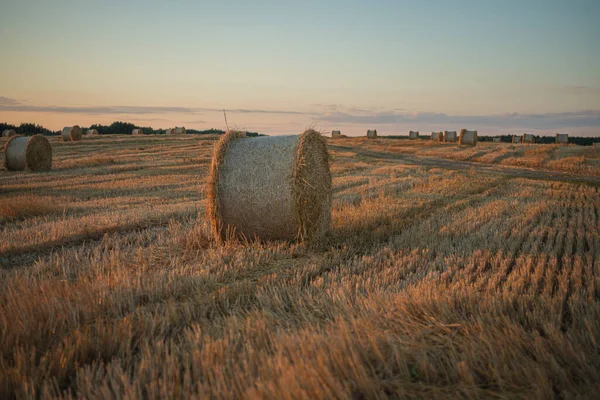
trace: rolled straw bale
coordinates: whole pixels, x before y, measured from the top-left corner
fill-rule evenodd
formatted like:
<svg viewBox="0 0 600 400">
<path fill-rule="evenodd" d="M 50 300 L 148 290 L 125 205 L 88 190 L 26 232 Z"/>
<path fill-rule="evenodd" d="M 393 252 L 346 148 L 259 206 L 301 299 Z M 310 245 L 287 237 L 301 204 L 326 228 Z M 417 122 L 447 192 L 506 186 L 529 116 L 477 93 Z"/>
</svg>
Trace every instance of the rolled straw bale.
<svg viewBox="0 0 600 400">
<path fill-rule="evenodd" d="M 9 137 L 16 136 L 16 131 L 12 129 L 7 129 L 3 131 L 2 137 Z"/>
<path fill-rule="evenodd" d="M 143 129 L 139 128 L 137 128 L 132 130 L 132 135 L 142 135 L 143 133 Z"/>
<path fill-rule="evenodd" d="M 513 136 L 512 138 L 512 142 L 513 144 L 520 143 L 521 143 L 522 137 L 520 136 Z"/>
<path fill-rule="evenodd" d="M 466 129 L 462 129 L 460 132 L 459 139 L 459 145 L 463 145 L 476 146 L 478 140 L 477 131 L 470 131 Z"/>
<path fill-rule="evenodd" d="M 62 135 L 63 141 L 78 141 L 82 140 L 82 131 L 80 127 L 76 125 L 72 126 L 74 127 L 64 127 L 62 131 Z"/>
<path fill-rule="evenodd" d="M 431 136 L 431 140 L 434 141 L 443 141 L 443 137 L 444 137 L 442 132 L 432 132 Z"/>
<path fill-rule="evenodd" d="M 419 136 L 419 132 L 417 131 L 409 131 L 409 139 L 417 139 Z"/>
<path fill-rule="evenodd" d="M 185 127 L 176 127 L 174 133 L 177 134 L 186 134 L 186 130 Z"/>
<path fill-rule="evenodd" d="M 562 134 L 556 133 L 556 144 L 568 144 L 568 134 Z"/>
<path fill-rule="evenodd" d="M 332 138 L 340 138 L 341 136 L 341 131 L 337 130 L 333 130 L 331 136 L 332 134 Z"/>
<path fill-rule="evenodd" d="M 522 143 L 534 143 L 535 141 L 534 135 L 532 134 L 524 133 L 522 136 Z"/>
<path fill-rule="evenodd" d="M 374 130 L 368 130 L 367 133 L 367 137 L 370 138 L 377 138 L 377 131 L 376 129 Z"/>
<path fill-rule="evenodd" d="M 4 146 L 4 160 L 5 168 L 9 170 L 21 170 L 28 169 L 32 171 L 50 170 L 52 163 L 52 148 L 47 138 L 42 135 L 38 134 L 30 137 L 18 136 L 11 137 Z"/>
<path fill-rule="evenodd" d="M 86 135 L 97 135 L 99 134 L 97 129 L 89 129 L 86 131 Z"/>
<path fill-rule="evenodd" d="M 494 137 L 493 139 L 493 143 L 499 143 L 501 142 L 501 138 L 499 137 Z"/>
<path fill-rule="evenodd" d="M 247 138 L 244 132 L 230 131 L 223 135 L 214 150 L 207 192 L 207 214 L 210 219 L 213 233 L 218 241 L 232 237 L 268 240 L 301 240 L 314 241 L 321 237 L 329 227 L 331 219 L 331 177 L 329 167 L 329 157 L 324 139 L 319 133 L 313 130 L 307 130 L 302 135 Z"/>
<path fill-rule="evenodd" d="M 444 131 L 444 141 L 447 142 L 456 142 L 458 137 L 457 132 L 455 131 Z"/>
</svg>

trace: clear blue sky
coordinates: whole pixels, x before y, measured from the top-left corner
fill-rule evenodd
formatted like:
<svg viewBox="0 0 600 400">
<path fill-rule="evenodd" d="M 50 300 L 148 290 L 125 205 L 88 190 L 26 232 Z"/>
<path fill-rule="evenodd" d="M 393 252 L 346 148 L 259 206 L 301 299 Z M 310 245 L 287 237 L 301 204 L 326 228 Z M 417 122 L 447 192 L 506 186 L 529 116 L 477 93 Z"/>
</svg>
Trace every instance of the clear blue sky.
<svg viewBox="0 0 600 400">
<path fill-rule="evenodd" d="M 528 129 L 575 128 L 592 133 L 600 124 L 600 107 L 600 0 L 358 1 L 240 1 L 144 0 L 0 0 L 0 115 L 13 122 L 32 121 L 58 127 L 72 123 L 103 122 L 126 118 L 154 126 L 182 125 L 199 128 L 223 125 L 217 109 L 230 109 L 233 122 L 253 130 L 285 133 L 313 123 L 324 129 L 342 127 L 352 133 L 379 126 L 392 132 L 410 127 L 427 129 L 471 122 L 482 129 Z M 519 113 L 519 118 L 510 115 L 498 120 L 498 114 Z"/>
</svg>

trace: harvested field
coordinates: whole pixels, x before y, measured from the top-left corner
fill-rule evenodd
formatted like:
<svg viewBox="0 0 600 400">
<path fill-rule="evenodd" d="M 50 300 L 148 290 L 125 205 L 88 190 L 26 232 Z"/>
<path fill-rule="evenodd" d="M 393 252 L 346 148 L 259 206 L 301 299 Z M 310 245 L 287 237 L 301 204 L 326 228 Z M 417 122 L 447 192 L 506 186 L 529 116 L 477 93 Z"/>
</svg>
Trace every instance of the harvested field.
<svg viewBox="0 0 600 400">
<path fill-rule="evenodd" d="M 282 242 L 214 243 L 205 214 L 205 187 L 216 135 L 142 135 L 87 138 L 75 147 L 52 137 L 54 170 L 42 173 L 0 171 L 0 398 L 25 397 L 104 398 L 395 398 L 596 398 L 600 396 L 600 178 L 600 149 L 546 145 L 479 144 L 474 149 L 423 140 L 353 139 L 329 142 L 333 180 L 332 230 L 319 244 L 308 245 Z M 530 174 L 519 173 L 524 167 L 536 169 Z"/>
</svg>

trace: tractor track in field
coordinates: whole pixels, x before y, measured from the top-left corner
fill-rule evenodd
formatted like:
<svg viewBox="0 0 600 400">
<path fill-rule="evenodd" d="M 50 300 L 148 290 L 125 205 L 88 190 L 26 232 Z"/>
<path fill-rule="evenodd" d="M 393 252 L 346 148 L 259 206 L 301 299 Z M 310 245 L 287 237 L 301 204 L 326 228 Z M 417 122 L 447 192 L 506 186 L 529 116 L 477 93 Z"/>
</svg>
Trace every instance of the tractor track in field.
<svg viewBox="0 0 600 400">
<path fill-rule="evenodd" d="M 487 172 L 496 173 L 522 178 L 551 180 L 575 183 L 583 183 L 595 185 L 600 185 L 600 176 L 573 174 L 567 172 L 538 170 L 535 169 L 496 165 L 465 161 L 450 160 L 446 159 L 424 156 L 419 156 L 411 154 L 377 151 L 351 146 L 327 145 L 332 150 L 352 152 L 365 157 L 380 159 L 402 161 L 411 164 L 424 166 L 458 170 L 475 170 Z"/>
</svg>

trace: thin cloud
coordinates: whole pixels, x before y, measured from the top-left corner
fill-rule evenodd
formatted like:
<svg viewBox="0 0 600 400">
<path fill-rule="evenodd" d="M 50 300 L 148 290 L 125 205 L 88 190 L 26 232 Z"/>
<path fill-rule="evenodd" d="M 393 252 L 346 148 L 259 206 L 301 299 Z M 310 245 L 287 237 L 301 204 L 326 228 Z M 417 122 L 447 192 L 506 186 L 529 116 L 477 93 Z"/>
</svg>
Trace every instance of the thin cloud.
<svg viewBox="0 0 600 400">
<path fill-rule="evenodd" d="M 8 106 L 21 104 L 20 103 L 18 100 L 11 98 L 0 96 L 0 106 L 6 105 Z"/>
</svg>

